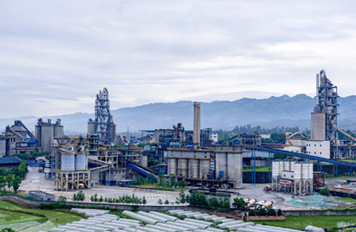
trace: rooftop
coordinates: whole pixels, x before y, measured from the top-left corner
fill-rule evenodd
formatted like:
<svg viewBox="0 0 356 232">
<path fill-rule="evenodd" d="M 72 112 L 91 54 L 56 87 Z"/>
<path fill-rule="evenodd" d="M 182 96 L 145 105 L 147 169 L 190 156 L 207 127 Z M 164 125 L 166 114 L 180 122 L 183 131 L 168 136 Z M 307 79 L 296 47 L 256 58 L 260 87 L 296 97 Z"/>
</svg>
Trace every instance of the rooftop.
<svg viewBox="0 0 356 232">
<path fill-rule="evenodd" d="M 20 159 L 17 157 L 7 157 L 3 158 L 0 158 L 0 164 L 19 164 L 21 163 L 21 159 Z"/>
</svg>

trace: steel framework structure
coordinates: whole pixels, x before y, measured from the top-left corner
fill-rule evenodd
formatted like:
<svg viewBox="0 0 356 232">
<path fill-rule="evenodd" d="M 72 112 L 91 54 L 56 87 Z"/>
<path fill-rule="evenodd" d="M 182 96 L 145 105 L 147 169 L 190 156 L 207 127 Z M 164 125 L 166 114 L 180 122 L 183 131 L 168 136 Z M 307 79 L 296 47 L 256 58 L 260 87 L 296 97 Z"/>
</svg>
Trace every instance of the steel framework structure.
<svg viewBox="0 0 356 232">
<path fill-rule="evenodd" d="M 109 143 L 111 140 L 109 131 L 110 131 L 110 127 L 113 123 L 113 121 L 112 117 L 110 113 L 110 107 L 107 88 L 104 88 L 103 91 L 99 91 L 99 94 L 97 94 L 95 102 L 95 125 L 94 129 L 95 133 L 99 135 L 99 141 L 104 143 L 105 144 Z"/>
<path fill-rule="evenodd" d="M 316 105 L 313 112 L 320 113 L 325 113 L 325 138 L 330 141 L 331 149 L 330 147 L 331 157 L 336 159 L 337 151 L 337 129 L 336 131 L 337 123 L 337 119 L 339 104 L 338 105 L 339 97 L 337 91 L 337 86 L 334 86 L 331 81 L 327 78 L 324 70 L 320 70 L 320 74 L 317 74 L 316 102 Z"/>
</svg>

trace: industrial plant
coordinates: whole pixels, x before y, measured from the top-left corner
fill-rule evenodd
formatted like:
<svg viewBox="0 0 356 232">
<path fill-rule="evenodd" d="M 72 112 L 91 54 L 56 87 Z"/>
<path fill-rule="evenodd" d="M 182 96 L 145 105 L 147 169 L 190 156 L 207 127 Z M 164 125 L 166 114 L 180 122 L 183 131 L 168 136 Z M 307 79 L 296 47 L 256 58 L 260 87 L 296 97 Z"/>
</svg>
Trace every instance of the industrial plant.
<svg viewBox="0 0 356 232">
<path fill-rule="evenodd" d="M 57 190 L 68 191 L 94 187 L 100 185 L 127 186 L 139 177 L 148 178 L 157 178 L 162 171 L 167 180 L 173 177 L 178 181 L 184 180 L 188 185 L 203 188 L 215 188 L 222 189 L 243 187 L 244 178 L 243 167 L 247 165 L 251 168 L 251 183 L 255 184 L 257 180 L 255 170 L 257 166 L 268 166 L 268 179 L 267 183 L 271 183 L 271 191 L 286 192 L 293 194 L 311 194 L 323 184 L 315 183 L 315 166 L 320 167 L 321 162 L 337 165 L 345 165 L 352 169 L 352 164 L 335 160 L 337 158 L 347 158 L 355 156 L 355 145 L 338 140 L 338 132 L 346 135 L 354 142 L 356 139 L 337 127 L 338 109 L 339 108 L 337 87 L 328 79 L 323 69 L 316 77 L 316 95 L 315 106 L 311 113 L 311 134 L 309 138 L 299 132 L 286 134 L 285 144 L 272 144 L 262 143 L 262 135 L 258 132 L 249 134 L 245 133 L 234 135 L 223 139 L 218 137 L 212 128 L 201 128 L 201 104 L 195 101 L 193 105 L 193 130 L 187 130 L 181 122 L 168 129 L 141 130 L 142 138 L 135 138 L 116 134 L 116 125 L 110 112 L 109 90 L 105 88 L 97 94 L 94 103 L 95 118 L 88 121 L 88 130 L 86 136 L 74 137 L 65 136 L 63 126 L 59 118 L 53 125 L 49 118 L 46 123 L 40 118 L 35 128 L 35 133 L 30 132 L 21 121 L 15 121 L 14 125 L 7 127 L 0 140 L 0 151 L 2 156 L 10 156 L 17 153 L 29 153 L 34 150 L 49 151 L 44 169 L 46 178 L 55 181 Z M 274 158 L 277 153 L 286 156 L 284 160 Z"/>
</svg>

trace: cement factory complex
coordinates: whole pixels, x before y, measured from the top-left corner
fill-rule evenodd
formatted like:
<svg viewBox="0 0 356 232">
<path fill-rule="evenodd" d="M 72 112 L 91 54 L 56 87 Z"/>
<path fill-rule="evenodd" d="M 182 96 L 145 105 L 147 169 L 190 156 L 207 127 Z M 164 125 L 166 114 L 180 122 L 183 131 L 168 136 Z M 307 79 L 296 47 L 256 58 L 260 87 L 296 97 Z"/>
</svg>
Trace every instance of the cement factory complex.
<svg viewBox="0 0 356 232">
<path fill-rule="evenodd" d="M 106 187 L 129 187 L 137 178 L 157 178 L 163 172 L 167 182 L 172 178 L 178 181 L 186 180 L 187 186 L 201 191 L 208 190 L 240 194 L 245 197 L 249 203 L 258 201 L 252 196 L 263 194 L 267 191 L 296 196 L 312 195 L 325 186 L 325 173 L 321 171 L 321 166 L 327 164 L 337 176 L 337 168 L 343 168 L 351 172 L 356 169 L 356 164 L 342 160 L 355 157 L 355 145 L 356 139 L 338 128 L 338 88 L 328 79 L 323 69 L 316 77 L 316 90 L 315 107 L 311 110 L 311 133 L 309 139 L 300 133 L 287 133 L 285 144 L 272 144 L 262 143 L 262 136 L 258 131 L 251 134 L 244 133 L 222 139 L 210 128 L 201 128 L 201 106 L 197 101 L 191 106 L 194 113 L 193 130 L 187 130 L 179 122 L 171 128 L 165 129 L 142 130 L 142 138 L 130 138 L 116 133 L 116 125 L 110 112 L 109 92 L 106 87 L 95 96 L 95 117 L 87 121 L 87 136 L 77 137 L 64 136 L 64 126 L 59 118 L 55 122 L 39 119 L 35 127 L 35 132 L 31 132 L 21 121 L 15 121 L 13 125 L 6 128 L 0 139 L 0 157 L 10 157 L 15 154 L 30 153 L 34 151 L 48 151 L 49 155 L 38 159 L 38 174 L 46 181 L 52 183 L 52 193 L 75 192 L 82 189 L 91 192 Z M 267 181 L 260 180 L 256 170 L 260 166 L 268 166 Z M 265 190 L 260 189 L 251 194 L 244 194 L 247 185 L 254 189 L 259 183 L 264 183 Z M 351 141 L 338 140 L 338 133 L 346 135 Z M 247 182 L 244 176 L 243 167 L 250 167 Z M 343 188 L 349 195 L 354 187 Z M 149 165 L 151 160 L 155 161 L 155 165 Z M 283 160 L 279 155 L 284 155 Z"/>
</svg>

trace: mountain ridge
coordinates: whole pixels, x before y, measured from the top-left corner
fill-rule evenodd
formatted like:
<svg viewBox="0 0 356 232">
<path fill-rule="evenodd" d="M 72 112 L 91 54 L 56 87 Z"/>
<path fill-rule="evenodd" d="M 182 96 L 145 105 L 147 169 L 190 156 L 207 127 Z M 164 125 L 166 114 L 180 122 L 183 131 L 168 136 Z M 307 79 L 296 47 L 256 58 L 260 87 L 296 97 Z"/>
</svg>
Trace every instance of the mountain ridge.
<svg viewBox="0 0 356 232">
<path fill-rule="evenodd" d="M 242 98 L 238 100 L 230 101 L 223 101 L 201 102 L 201 128 L 226 129 L 231 130 L 237 125 L 241 126 L 247 124 L 269 128 L 277 126 L 298 126 L 302 131 L 306 128 L 310 128 L 310 113 L 314 110 L 315 99 L 304 94 L 300 94 L 293 96 L 283 95 L 278 97 L 272 96 L 268 98 L 261 99 L 251 98 Z M 128 107 L 112 110 L 111 113 L 114 117 L 114 121 L 117 125 L 117 132 L 124 132 L 129 127 L 131 131 L 136 131 L 144 129 L 149 129 L 170 128 L 180 121 L 187 130 L 191 130 L 193 125 L 193 101 L 182 100 L 181 101 L 166 103 L 161 102 L 132 107 Z M 42 117 L 45 121 L 49 118 L 54 122 L 56 118 L 61 118 L 65 130 L 70 134 L 76 133 L 86 134 L 87 128 L 87 123 L 89 118 L 94 118 L 94 113 L 89 113 L 77 112 L 77 113 L 54 116 L 46 116 Z M 356 130 L 356 119 L 352 116 L 356 114 L 356 95 L 344 97 L 340 97 L 340 105 L 338 123 L 339 127 L 345 129 Z M 32 116 L 24 116 L 24 117 L 0 119 L 0 128 L 5 129 L 6 125 L 12 125 L 14 120 L 22 120 L 29 130 L 34 130 L 34 126 L 37 122 L 38 117 Z"/>
</svg>

